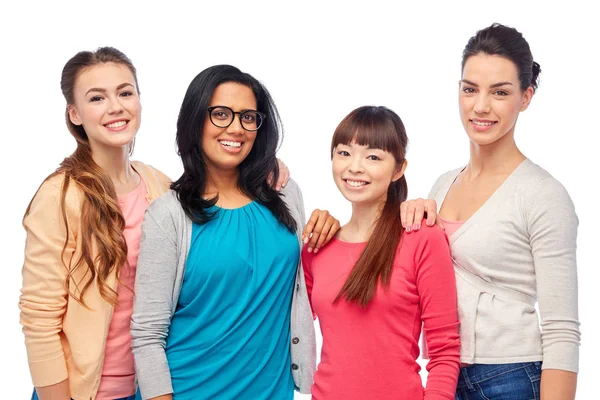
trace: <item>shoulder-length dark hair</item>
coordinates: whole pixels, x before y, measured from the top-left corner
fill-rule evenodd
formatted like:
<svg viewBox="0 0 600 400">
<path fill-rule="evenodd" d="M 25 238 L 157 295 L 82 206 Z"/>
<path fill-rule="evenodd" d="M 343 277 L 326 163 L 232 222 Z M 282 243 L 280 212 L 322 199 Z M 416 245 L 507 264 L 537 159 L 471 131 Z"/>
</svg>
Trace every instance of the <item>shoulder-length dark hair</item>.
<svg viewBox="0 0 600 400">
<path fill-rule="evenodd" d="M 218 198 L 203 199 L 207 181 L 206 158 L 201 146 L 204 124 L 208 114 L 207 109 L 217 87 L 223 83 L 232 82 L 246 86 L 252 90 L 256 99 L 258 111 L 265 113 L 266 117 L 256 136 L 252 149 L 246 158 L 240 165 L 238 186 L 244 194 L 267 207 L 283 225 L 292 231 L 296 230 L 296 224 L 287 207 L 279 195 L 267 182 L 268 175 L 272 172 L 274 181 L 278 179 L 279 171 L 276 159 L 276 152 L 283 134 L 283 127 L 276 107 L 267 89 L 255 78 L 230 65 L 218 65 L 207 68 L 197 75 L 190 84 L 185 95 L 178 117 L 176 139 L 179 154 L 182 160 L 184 171 L 181 177 L 170 186 L 175 191 L 185 212 L 191 220 L 202 225 L 214 217 L 208 209 L 216 204 Z"/>
<path fill-rule="evenodd" d="M 399 211 L 401 203 L 406 200 L 408 191 L 406 179 L 404 175 L 399 179 L 389 184 L 386 201 L 366 246 L 334 302 L 342 298 L 366 307 L 375 294 L 379 281 L 386 289 L 389 284 L 397 250 L 403 230 Z M 399 116 L 387 107 L 363 106 L 354 110 L 340 122 L 334 133 L 331 145 L 331 155 L 339 144 L 347 145 L 353 142 L 360 145 L 383 150 L 392 154 L 398 166 L 404 164 L 408 140 L 405 128 Z"/>
</svg>

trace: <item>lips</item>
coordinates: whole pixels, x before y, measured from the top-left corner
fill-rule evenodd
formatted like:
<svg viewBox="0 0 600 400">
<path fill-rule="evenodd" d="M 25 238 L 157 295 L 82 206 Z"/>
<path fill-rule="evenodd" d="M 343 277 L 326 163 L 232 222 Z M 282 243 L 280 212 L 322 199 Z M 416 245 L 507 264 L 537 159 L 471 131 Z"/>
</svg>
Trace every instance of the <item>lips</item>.
<svg viewBox="0 0 600 400">
<path fill-rule="evenodd" d="M 346 186 L 352 189 L 361 189 L 365 187 L 371 183 L 369 182 L 358 179 L 341 179 L 345 182 Z"/>
<path fill-rule="evenodd" d="M 241 147 L 242 143 L 242 142 L 235 141 L 219 140 L 219 143 L 224 146 L 233 148 L 237 148 Z"/>
<path fill-rule="evenodd" d="M 125 129 L 129 122 L 129 120 L 125 119 L 121 119 L 112 121 L 103 125 L 110 130 L 115 131 L 119 131 Z"/>
<path fill-rule="evenodd" d="M 496 124 L 497 124 L 497 121 L 478 119 L 470 119 L 469 121 L 475 130 L 481 132 L 485 131 L 489 129 Z"/>
</svg>

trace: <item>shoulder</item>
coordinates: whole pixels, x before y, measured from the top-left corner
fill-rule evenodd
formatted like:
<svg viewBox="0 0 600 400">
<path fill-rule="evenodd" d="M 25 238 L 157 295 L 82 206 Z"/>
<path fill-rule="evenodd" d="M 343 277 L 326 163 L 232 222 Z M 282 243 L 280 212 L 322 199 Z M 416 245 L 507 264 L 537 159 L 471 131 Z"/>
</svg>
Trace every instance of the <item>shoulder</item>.
<svg viewBox="0 0 600 400">
<path fill-rule="evenodd" d="M 572 204 L 571 198 L 563 184 L 543 168 L 527 159 L 519 171 L 518 189 L 524 197 L 530 207 L 544 207 L 550 203 L 559 204 Z"/>
<path fill-rule="evenodd" d="M 32 205 L 36 203 L 46 204 L 53 203 L 60 205 L 62 200 L 63 192 L 63 188 L 66 182 L 66 178 L 64 173 L 54 173 L 44 180 L 37 191 L 32 201 Z M 77 183 L 71 180 L 70 180 L 64 196 L 65 200 L 65 205 L 68 211 L 80 210 L 82 202 L 83 192 Z"/>
<path fill-rule="evenodd" d="M 159 220 L 166 217 L 170 217 L 180 215 L 185 212 L 184 211 L 178 198 L 176 192 L 172 190 L 168 190 L 156 199 L 148 206 L 147 213 L 152 215 L 155 219 Z"/>
<path fill-rule="evenodd" d="M 132 164 L 136 171 L 138 171 L 142 175 L 145 180 L 151 180 L 155 184 L 159 186 L 164 192 L 170 188 L 171 180 L 168 176 L 159 170 L 150 165 L 148 165 L 140 161 L 132 161 Z"/>
<path fill-rule="evenodd" d="M 294 180 L 290 178 L 286 186 L 281 189 L 280 193 L 284 202 L 285 202 L 288 207 L 298 209 L 303 208 L 303 200 L 302 193 L 298 184 Z"/>
<path fill-rule="evenodd" d="M 429 244 L 436 245 L 440 245 L 444 247 L 448 247 L 448 239 L 446 233 L 437 225 L 430 226 L 424 225 L 418 230 L 409 233 L 403 232 L 402 236 L 402 240 L 406 245 L 415 246 Z"/>
<path fill-rule="evenodd" d="M 439 176 L 432 187 L 431 192 L 430 190 L 429 198 L 435 197 L 437 193 L 440 189 L 446 185 L 448 185 L 453 181 L 463 168 L 456 168 L 449 171 Z"/>
<path fill-rule="evenodd" d="M 281 189 L 280 193 L 285 197 L 289 197 L 292 199 L 301 196 L 301 191 L 299 186 L 297 182 L 291 178 L 287 182 L 286 186 Z"/>
<path fill-rule="evenodd" d="M 411 232 L 412 233 L 403 232 L 400 244 L 401 251 L 409 251 L 413 253 L 417 261 L 427 254 L 440 252 L 446 254 L 450 254 L 450 250 L 448 238 L 445 232 L 438 225 L 430 226 L 424 225 L 419 230 Z"/>
</svg>

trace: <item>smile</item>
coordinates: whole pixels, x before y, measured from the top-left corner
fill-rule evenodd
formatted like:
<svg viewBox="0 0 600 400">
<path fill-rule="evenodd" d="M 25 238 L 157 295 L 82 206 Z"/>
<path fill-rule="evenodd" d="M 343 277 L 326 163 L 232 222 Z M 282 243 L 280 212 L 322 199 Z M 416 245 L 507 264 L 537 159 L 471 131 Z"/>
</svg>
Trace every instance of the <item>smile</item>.
<svg viewBox="0 0 600 400">
<path fill-rule="evenodd" d="M 472 125 L 473 129 L 474 129 L 479 132 L 483 132 L 489 129 L 496 124 L 497 124 L 497 121 L 483 120 L 470 119 L 469 121 Z"/>
<path fill-rule="evenodd" d="M 104 125 L 107 129 L 111 130 L 116 131 L 124 129 L 125 126 L 128 125 L 129 121 L 127 120 L 118 120 L 120 121 L 115 121 Z"/>
<path fill-rule="evenodd" d="M 365 181 L 359 180 L 343 179 L 347 186 L 353 189 L 359 189 L 364 187 L 370 184 L 370 183 Z"/>
<path fill-rule="evenodd" d="M 240 142 L 231 141 L 219 140 L 219 143 L 224 146 L 227 147 L 233 148 L 237 148 L 241 147 L 242 143 Z"/>
<path fill-rule="evenodd" d="M 495 121 L 483 121 L 471 120 L 472 123 L 479 126 L 490 126 L 496 123 Z"/>
</svg>

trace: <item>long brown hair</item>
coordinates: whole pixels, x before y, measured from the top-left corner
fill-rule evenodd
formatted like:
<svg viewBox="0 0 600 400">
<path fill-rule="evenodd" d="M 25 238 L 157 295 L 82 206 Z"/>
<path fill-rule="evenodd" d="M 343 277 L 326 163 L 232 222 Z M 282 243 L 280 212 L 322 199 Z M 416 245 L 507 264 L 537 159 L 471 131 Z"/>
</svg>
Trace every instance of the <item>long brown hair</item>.
<svg viewBox="0 0 600 400">
<path fill-rule="evenodd" d="M 367 244 L 334 302 L 342 298 L 366 308 L 374 296 L 379 282 L 387 289 L 389 285 L 397 249 L 403 230 L 400 217 L 400 204 L 407 199 L 407 186 L 406 179 L 403 174 L 397 181 L 391 182 L 388 188 L 386 201 L 376 222 Z M 334 132 L 331 147 L 331 154 L 340 143 L 346 145 L 353 143 L 383 150 L 392 154 L 398 166 L 404 164 L 408 140 L 404 126 L 399 116 L 386 107 L 364 106 L 356 109 L 343 119 Z"/>
<path fill-rule="evenodd" d="M 69 294 L 84 306 L 83 295 L 96 279 L 101 297 L 114 306 L 117 302 L 117 292 L 107 284 L 108 277 L 114 272 L 119 282 L 120 267 L 127 262 L 127 246 L 123 233 L 125 226 L 125 221 L 118 204 L 115 188 L 111 179 L 93 159 L 88 137 L 83 127 L 73 124 L 69 117 L 69 105 L 74 104 L 74 88 L 76 80 L 82 72 L 96 65 L 106 63 L 117 63 L 125 66 L 132 72 L 138 89 L 136 70 L 129 58 L 117 49 L 110 47 L 101 47 L 94 52 L 88 51 L 79 52 L 66 63 L 63 69 L 61 79 L 61 88 L 67 104 L 65 115 L 66 125 L 78 144 L 72 155 L 64 159 L 57 170 L 45 180 L 60 174 L 64 175 L 61 193 L 60 205 L 67 236 L 62 251 L 61 258 L 68 272 L 66 283 L 72 282 L 75 287 L 69 289 Z M 80 257 L 66 265 L 64 255 L 69 239 L 69 231 L 65 200 L 71 182 L 83 192 L 83 197 L 80 222 L 82 243 Z M 85 281 L 74 279 L 74 272 L 80 268 L 87 268 L 84 274 Z M 26 210 L 25 217 L 29 212 L 31 202 Z M 92 258 L 93 248 L 97 256 Z"/>
</svg>

